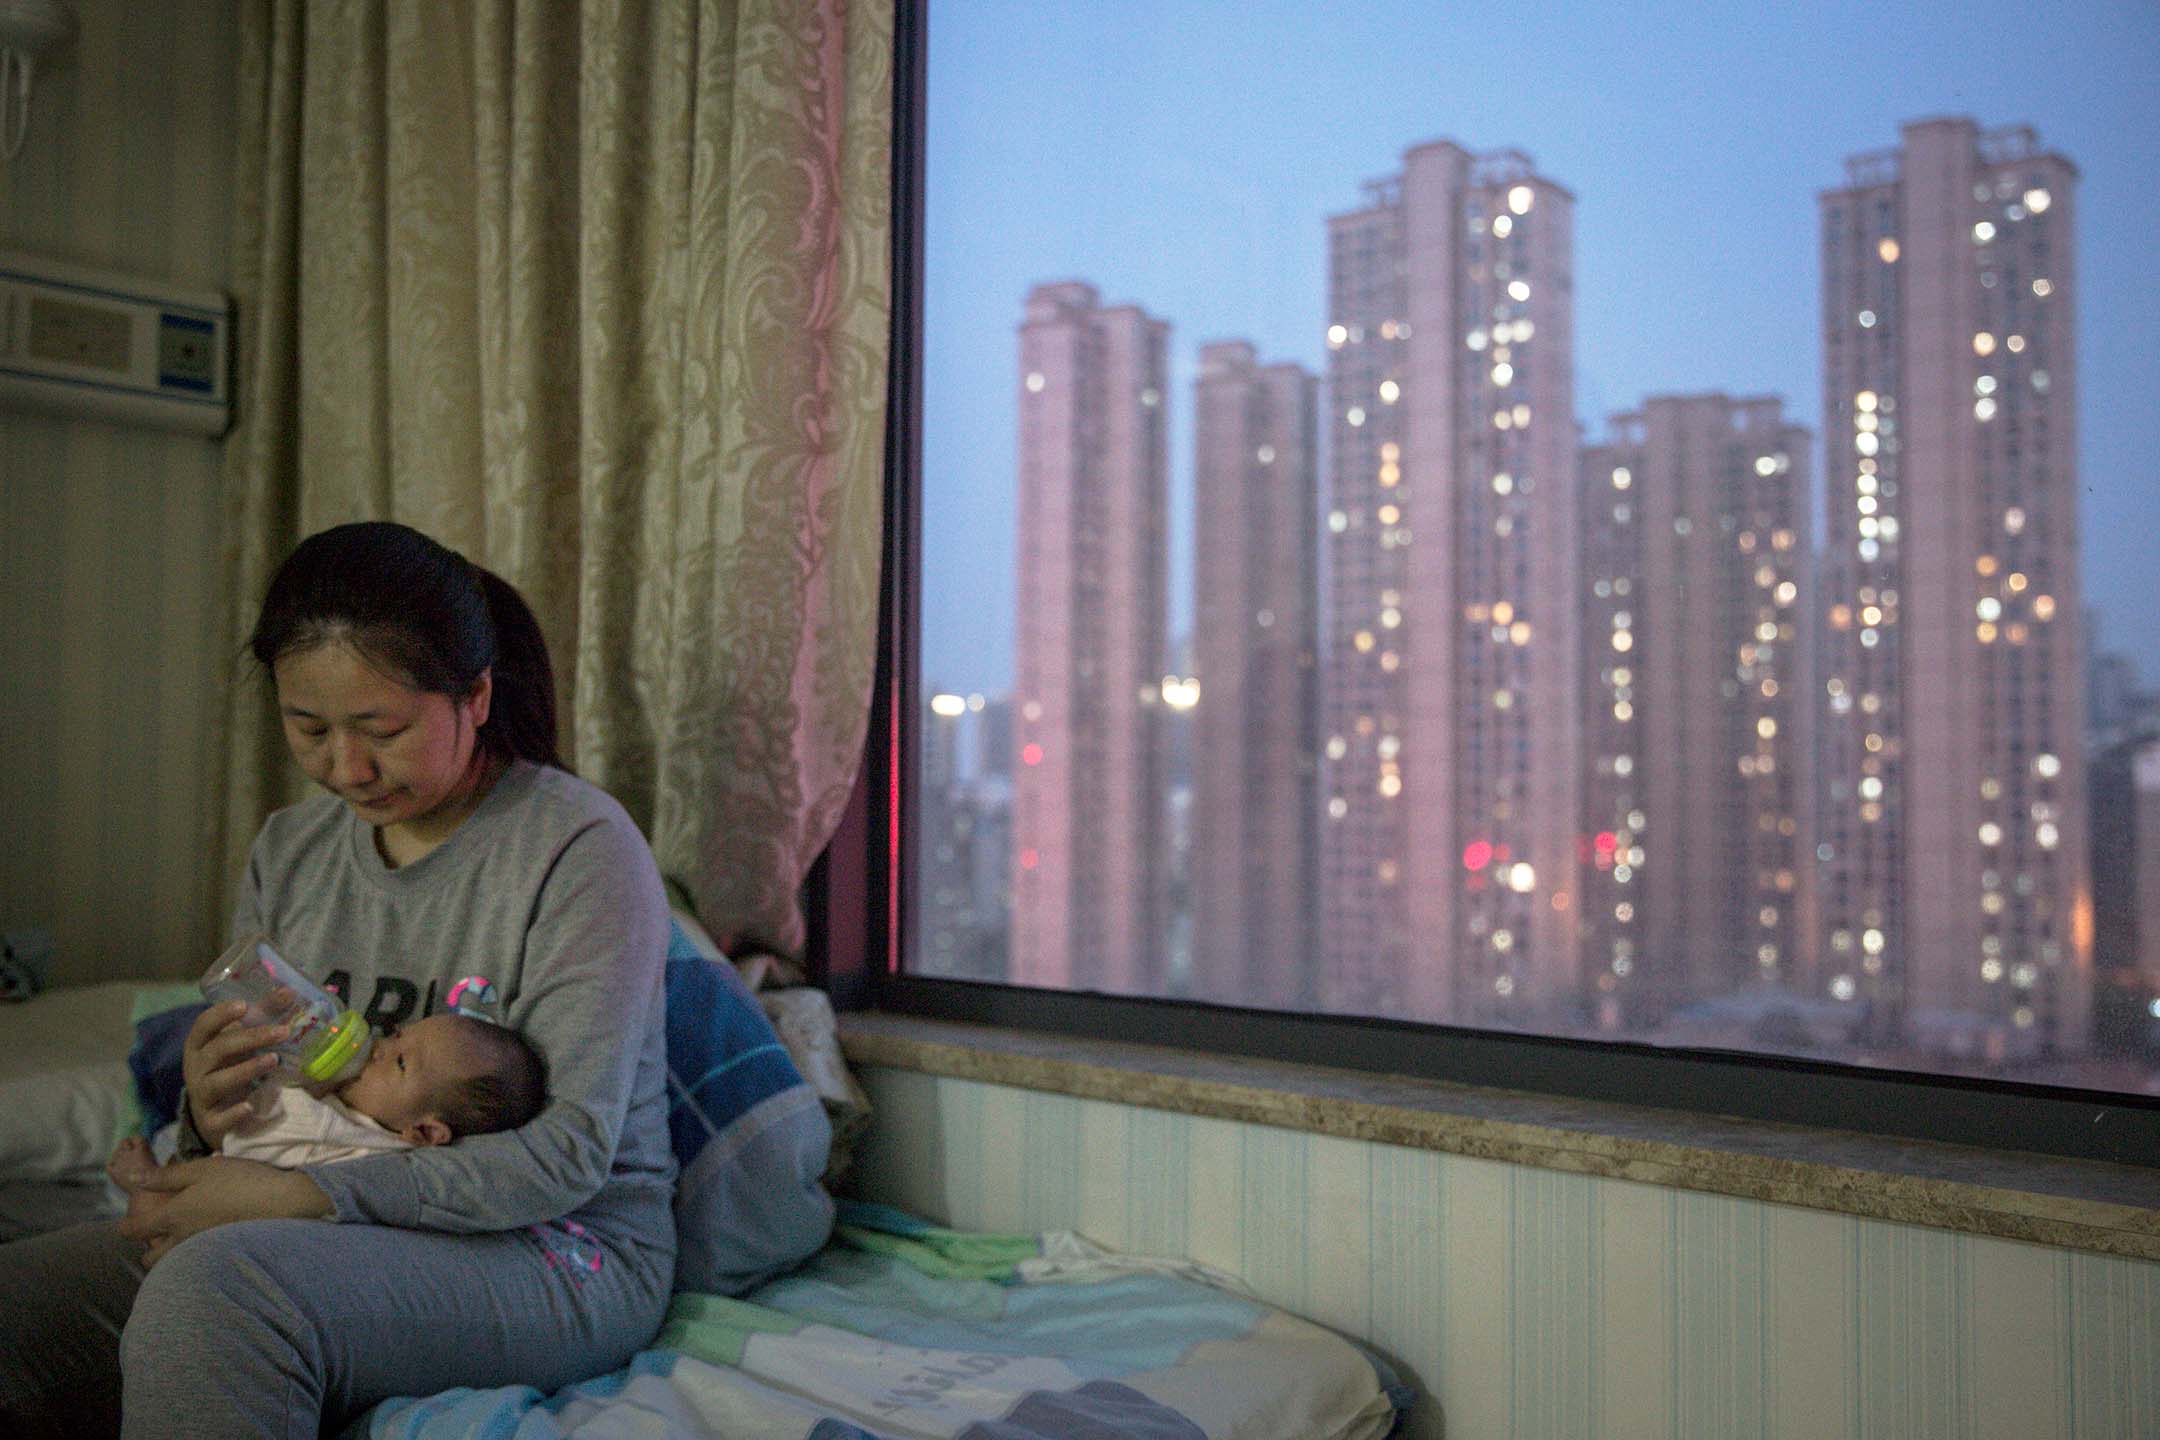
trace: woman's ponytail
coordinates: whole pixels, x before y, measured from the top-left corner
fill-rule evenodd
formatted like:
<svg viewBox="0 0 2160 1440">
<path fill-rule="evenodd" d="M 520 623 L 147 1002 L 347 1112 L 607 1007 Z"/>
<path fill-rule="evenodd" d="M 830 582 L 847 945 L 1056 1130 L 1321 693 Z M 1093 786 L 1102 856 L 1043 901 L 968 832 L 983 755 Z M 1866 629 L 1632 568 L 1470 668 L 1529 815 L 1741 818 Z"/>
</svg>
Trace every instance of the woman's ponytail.
<svg viewBox="0 0 2160 1440">
<path fill-rule="evenodd" d="M 480 742 L 495 754 L 568 771 L 558 752 L 558 731 L 553 669 L 545 640 L 534 612 L 513 585 L 485 568 L 473 565 L 496 634 L 496 653 L 492 668 L 493 690 L 489 719 L 480 729 Z"/>
</svg>

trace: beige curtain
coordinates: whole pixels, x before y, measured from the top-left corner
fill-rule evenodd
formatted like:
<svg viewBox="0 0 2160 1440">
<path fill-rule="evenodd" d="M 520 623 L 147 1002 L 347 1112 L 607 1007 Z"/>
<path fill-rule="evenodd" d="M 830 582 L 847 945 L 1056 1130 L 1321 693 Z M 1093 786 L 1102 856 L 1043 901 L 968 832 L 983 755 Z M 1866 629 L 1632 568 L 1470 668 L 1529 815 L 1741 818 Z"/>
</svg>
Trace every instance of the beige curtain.
<svg viewBox="0 0 2160 1440">
<path fill-rule="evenodd" d="M 873 666 L 887 334 L 892 0 L 389 0 L 248 0 L 243 4 L 235 261 L 241 354 L 237 424 L 227 450 L 235 650 L 277 561 L 301 535 L 353 518 L 394 518 L 422 528 L 518 584 L 539 614 L 557 661 L 569 759 L 627 805 L 723 944 L 796 953 L 804 940 L 795 890 L 838 818 L 862 747 Z M 253 664 L 234 658 L 216 882 L 227 896 L 262 817 L 302 791 Z"/>
</svg>

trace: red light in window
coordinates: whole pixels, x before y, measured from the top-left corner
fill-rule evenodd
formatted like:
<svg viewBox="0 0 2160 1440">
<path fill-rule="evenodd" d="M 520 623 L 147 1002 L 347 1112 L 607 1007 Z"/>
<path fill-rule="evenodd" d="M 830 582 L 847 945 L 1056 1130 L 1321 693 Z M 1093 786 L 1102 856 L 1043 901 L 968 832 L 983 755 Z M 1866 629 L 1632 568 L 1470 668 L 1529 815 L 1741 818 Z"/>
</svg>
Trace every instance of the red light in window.
<svg viewBox="0 0 2160 1440">
<path fill-rule="evenodd" d="M 1022 849 L 1019 854 L 1019 864 L 1022 869 L 1031 870 L 1037 868 L 1039 861 L 1039 852 L 1033 847 Z"/>
<path fill-rule="evenodd" d="M 1043 749 L 1039 743 L 1030 742 L 1022 747 L 1021 756 L 1023 763 L 1030 766 L 1039 765 L 1043 758 Z"/>
<path fill-rule="evenodd" d="M 1617 849 L 1617 835 L 1613 832 L 1598 832 L 1594 842 L 1596 850 L 1602 855 L 1610 855 Z"/>
<path fill-rule="evenodd" d="M 1491 844 L 1483 840 L 1476 840 L 1466 846 L 1463 853 L 1463 862 L 1466 868 L 1474 872 L 1484 869 L 1493 859 L 1494 850 Z"/>
</svg>

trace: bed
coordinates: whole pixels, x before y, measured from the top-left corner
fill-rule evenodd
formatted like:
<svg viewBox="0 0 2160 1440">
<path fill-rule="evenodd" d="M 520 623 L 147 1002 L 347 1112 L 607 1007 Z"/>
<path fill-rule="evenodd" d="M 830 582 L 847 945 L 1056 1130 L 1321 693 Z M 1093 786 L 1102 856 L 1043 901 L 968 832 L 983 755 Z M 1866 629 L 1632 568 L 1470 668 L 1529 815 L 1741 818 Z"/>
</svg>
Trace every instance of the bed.
<svg viewBox="0 0 2160 1440">
<path fill-rule="evenodd" d="M 104 1164 L 118 1138 L 137 1126 L 138 1112 L 127 1057 L 134 1038 L 135 1005 L 148 988 L 137 981 L 46 992 L 29 1001 L 0 1006 L 0 1241 L 120 1211 L 120 1199 L 105 1180 Z"/>
<path fill-rule="evenodd" d="M 444 1440 L 489 1434 L 535 1440 L 691 1435 L 816 1440 L 1198 1440 L 1210 1437 L 1376 1440 L 1393 1432 L 1412 1399 L 1380 1362 L 1331 1332 L 1253 1299 L 1235 1280 L 1190 1263 L 1113 1254 L 1070 1232 L 1007 1236 L 949 1231 L 885 1207 L 843 1202 L 833 1241 L 800 1269 L 739 1298 L 678 1293 L 657 1343 L 622 1370 L 549 1396 L 518 1387 L 385 1402 L 346 1432 L 345 1440 Z"/>
<path fill-rule="evenodd" d="M 662 1334 L 626 1368 L 547 1396 L 524 1386 L 387 1400 L 349 1427 L 344 1440 L 442 1440 L 487 1434 L 538 1440 L 670 1435 L 774 1437 L 778 1440 L 1203 1440 L 1207 1437 L 1374 1440 L 1396 1432 L 1413 1399 L 1382 1361 L 1341 1336 L 1260 1301 L 1233 1278 L 1186 1260 L 1115 1254 L 1069 1231 L 1027 1235 L 957 1232 L 879 1205 L 841 1200 L 827 1239 L 825 1212 L 815 1216 L 822 1245 L 787 1273 L 740 1285 L 723 1258 L 733 1247 L 714 1229 L 733 1202 L 712 1161 L 733 1128 L 785 1134 L 772 1120 L 811 1107 L 846 1131 L 860 1097 L 837 1060 L 828 1008 L 757 1001 L 688 917 L 679 917 L 669 968 L 672 1125 L 686 1180 L 677 1204 L 686 1257 Z M 0 1240 L 118 1211 L 102 1167 L 117 1137 L 153 1125 L 159 1100 L 129 1067 L 138 1044 L 189 990 L 123 983 L 52 992 L 0 1008 Z M 766 1066 L 767 1083 L 722 1094 L 675 1078 L 726 1070 L 732 1083 L 759 1067 L 709 1064 L 712 1054 L 780 1051 L 793 1063 Z M 738 1156 L 749 1167 L 789 1163 L 790 1153 Z"/>
</svg>

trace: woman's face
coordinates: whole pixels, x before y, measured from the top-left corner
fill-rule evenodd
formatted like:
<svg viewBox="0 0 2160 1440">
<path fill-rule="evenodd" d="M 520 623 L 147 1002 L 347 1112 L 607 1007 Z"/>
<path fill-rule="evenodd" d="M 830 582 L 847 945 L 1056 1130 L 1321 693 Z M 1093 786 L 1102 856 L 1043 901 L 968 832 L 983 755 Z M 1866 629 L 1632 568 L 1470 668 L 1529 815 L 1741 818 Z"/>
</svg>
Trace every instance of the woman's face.
<svg viewBox="0 0 2160 1440">
<path fill-rule="evenodd" d="M 332 641 L 280 657 L 272 667 L 286 740 L 305 773 L 376 827 L 410 825 L 463 798 L 476 776 L 477 732 L 488 716 L 492 676 L 484 671 L 470 696 L 460 699 L 420 690 L 377 670 L 348 642 Z"/>
</svg>

